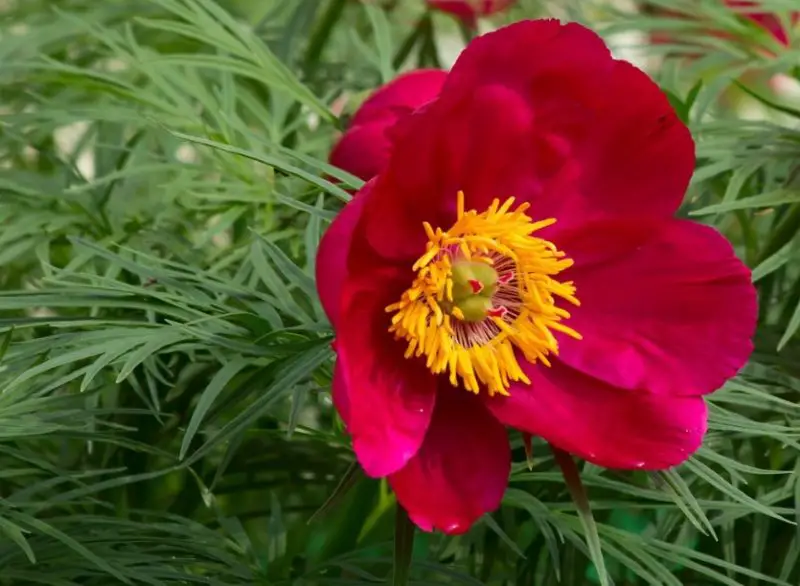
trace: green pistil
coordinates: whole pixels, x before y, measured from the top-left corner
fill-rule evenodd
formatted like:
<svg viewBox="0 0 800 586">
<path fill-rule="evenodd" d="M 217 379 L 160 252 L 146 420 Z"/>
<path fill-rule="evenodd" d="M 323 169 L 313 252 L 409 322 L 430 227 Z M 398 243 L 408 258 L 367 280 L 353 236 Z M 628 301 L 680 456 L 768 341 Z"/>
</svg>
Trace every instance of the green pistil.
<svg viewBox="0 0 800 586">
<path fill-rule="evenodd" d="M 462 260 L 454 263 L 451 272 L 453 283 L 453 299 L 452 306 L 459 308 L 464 316 L 464 320 L 470 322 L 479 322 L 485 319 L 492 308 L 492 298 L 497 289 L 498 275 L 494 268 L 486 263 Z"/>
</svg>

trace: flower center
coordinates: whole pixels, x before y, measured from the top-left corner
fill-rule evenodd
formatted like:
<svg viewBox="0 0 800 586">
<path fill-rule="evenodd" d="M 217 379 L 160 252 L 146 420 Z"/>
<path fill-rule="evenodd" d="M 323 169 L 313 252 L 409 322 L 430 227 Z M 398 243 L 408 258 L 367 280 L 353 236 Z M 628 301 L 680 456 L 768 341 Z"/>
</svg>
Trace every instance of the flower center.
<svg viewBox="0 0 800 586">
<path fill-rule="evenodd" d="M 458 192 L 457 222 L 447 231 L 424 224 L 428 240 L 426 251 L 413 266 L 416 276 L 412 285 L 386 312 L 394 313 L 389 331 L 407 343 L 406 358 L 426 356 L 428 368 L 435 374 L 448 372 L 451 385 L 460 384 L 477 394 L 483 384 L 491 396 L 496 393 L 507 395 L 510 384 L 515 381 L 530 383 L 519 364 L 520 356 L 531 363 L 539 361 L 549 367 L 548 354 L 558 354 L 558 345 L 552 331 L 559 331 L 579 340 L 582 336 L 561 322 L 571 315 L 555 304 L 558 297 L 578 306 L 573 282 L 560 282 L 552 278 L 574 264 L 553 244 L 532 234 L 556 222 L 552 219 L 535 222 L 525 213 L 530 205 L 524 202 L 512 210 L 515 199 L 511 197 L 502 203 L 496 198 L 485 212 L 464 211 L 464 193 Z"/>
</svg>

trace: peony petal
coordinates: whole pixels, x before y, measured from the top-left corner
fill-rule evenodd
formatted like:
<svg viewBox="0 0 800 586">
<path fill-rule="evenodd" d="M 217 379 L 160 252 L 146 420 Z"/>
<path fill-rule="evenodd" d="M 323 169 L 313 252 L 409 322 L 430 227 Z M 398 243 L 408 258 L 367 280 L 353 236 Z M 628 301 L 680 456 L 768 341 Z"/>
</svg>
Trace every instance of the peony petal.
<svg viewBox="0 0 800 586">
<path fill-rule="evenodd" d="M 359 243 L 357 231 L 354 235 L 349 262 L 350 273 L 342 289 L 342 307 L 337 326 L 337 348 L 340 377 L 335 391 L 336 404 L 347 424 L 357 458 L 367 474 L 374 477 L 385 476 L 401 468 L 418 451 L 430 422 L 436 396 L 436 379 L 421 360 L 404 359 L 405 346 L 394 339 L 388 331 L 390 319 L 384 308 L 397 300 L 410 281 L 409 269 L 403 270 L 390 266 L 359 264 L 358 253 L 368 255 L 370 251 Z"/>
<path fill-rule="evenodd" d="M 350 173 L 363 180 L 368 181 L 377 175 L 385 166 L 389 158 L 391 144 L 386 132 L 397 120 L 391 117 L 368 124 L 353 127 L 344 134 L 332 149 L 329 158 L 331 164 Z"/>
<path fill-rule="evenodd" d="M 577 85 L 603 68 L 610 70 L 611 58 L 602 41 L 587 29 L 576 25 L 562 26 L 555 20 L 518 23 L 478 38 L 464 51 L 448 77 L 439 99 L 418 111 L 393 128 L 394 138 L 392 154 L 385 171 L 377 180 L 375 201 L 365 211 L 365 230 L 370 244 L 384 257 L 393 259 L 410 258 L 418 254 L 424 245 L 423 220 L 445 229 L 454 221 L 456 193 L 463 189 L 469 207 L 484 209 L 493 198 L 515 196 L 529 199 L 557 185 L 559 193 L 563 194 L 561 177 L 569 166 L 557 141 L 543 125 L 540 130 L 532 125 L 537 121 L 528 90 L 533 78 L 552 78 L 559 71 L 566 69 L 569 79 Z M 563 79 L 555 79 L 553 87 L 564 87 Z M 386 217 L 392 217 L 392 225 L 387 227 Z"/>
<path fill-rule="evenodd" d="M 465 533 L 478 518 L 498 507 L 507 485 L 510 468 L 510 450 L 507 435 L 502 425 L 492 417 L 478 398 L 466 392 L 447 386 L 441 388 L 428 433 L 417 455 L 403 468 L 389 477 L 389 481 L 399 501 L 416 525 L 427 532 L 437 529 L 450 534 Z"/>
<path fill-rule="evenodd" d="M 592 219 L 613 216 L 669 216 L 679 207 L 694 168 L 694 145 L 687 127 L 678 119 L 666 96 L 647 75 L 627 62 L 613 60 L 603 42 L 594 33 L 576 24 L 559 25 L 553 21 L 532 21 L 511 26 L 475 40 L 455 65 L 438 101 L 442 109 L 464 96 L 475 96 L 480 86 L 500 83 L 526 100 L 536 119 L 529 148 L 517 151 L 516 165 L 539 181 L 510 194 L 533 202 L 537 218 L 556 217 L 563 228 Z M 473 207 L 481 209 L 494 197 L 508 197 L 505 192 L 478 195 Z M 475 141 L 490 161 L 495 142 Z M 551 154 L 543 160 L 540 151 L 547 146 Z M 469 196 L 471 187 L 463 187 Z"/>
<path fill-rule="evenodd" d="M 353 174 L 366 181 L 378 174 L 385 166 L 389 157 L 391 142 L 387 132 L 400 118 L 436 98 L 447 75 L 445 71 L 433 69 L 421 69 L 402 74 L 373 93 L 359 108 L 350 123 L 350 127 L 333 147 L 329 159 L 330 163 Z"/>
<path fill-rule="evenodd" d="M 500 12 L 508 8 L 516 2 L 516 0 L 427 0 L 427 4 L 434 9 L 451 14 L 459 19 L 468 27 L 475 28 L 477 17 L 487 16 Z"/>
<path fill-rule="evenodd" d="M 418 69 L 401 74 L 375 91 L 360 107 L 351 121 L 351 126 L 356 126 L 383 120 L 388 117 L 394 118 L 417 109 L 433 100 L 438 96 L 447 77 L 447 72 L 439 69 Z"/>
<path fill-rule="evenodd" d="M 336 217 L 321 239 L 318 249 L 315 266 L 317 288 L 323 308 L 331 323 L 335 327 L 338 320 L 341 287 L 346 277 L 346 261 L 350 246 L 353 231 L 361 215 L 365 202 L 368 198 L 373 186 L 368 182 L 341 211 Z"/>
<path fill-rule="evenodd" d="M 384 174 L 377 180 L 375 201 L 365 212 L 365 230 L 370 244 L 386 259 L 413 258 L 424 244 L 421 228 L 423 220 L 445 229 L 454 221 L 456 192 L 465 191 L 467 208 L 484 210 L 494 198 L 514 197 L 531 202 L 535 219 L 557 218 L 552 234 L 590 220 L 612 217 L 669 217 L 679 206 L 694 166 L 694 148 L 690 134 L 676 116 L 663 92 L 643 73 L 627 63 L 614 61 L 600 37 L 580 25 L 544 20 L 517 23 L 475 39 L 462 54 L 447 79 L 439 98 L 392 128 L 393 149 Z M 394 219 L 388 228 L 386 217 Z"/>
<path fill-rule="evenodd" d="M 551 368 L 540 365 L 527 365 L 526 372 L 531 380 L 530 386 L 518 384 L 512 386 L 508 397 L 495 396 L 485 399 L 489 410 L 504 424 L 541 437 L 558 447 L 603 467 L 622 469 L 664 469 L 680 464 L 699 448 L 707 428 L 707 409 L 702 397 L 673 397 L 619 389 L 581 373 L 555 360 Z"/>
<path fill-rule="evenodd" d="M 583 335 L 582 341 L 564 337 L 560 341 L 560 359 L 571 366 L 617 387 L 661 394 L 698 395 L 714 391 L 743 366 L 751 352 L 757 314 L 757 302 L 749 271 L 735 255 L 730 244 L 712 228 L 684 220 L 644 221 L 636 223 L 619 221 L 590 224 L 572 234 L 564 234 L 557 244 L 575 261 L 574 267 L 563 273 L 564 279 L 574 280 L 581 306 L 570 310 L 572 316 L 565 323 Z"/>
<path fill-rule="evenodd" d="M 780 43 L 787 46 L 790 44 L 787 32 L 782 21 L 776 13 L 768 12 L 755 12 L 751 10 L 759 7 L 759 3 L 752 0 L 725 0 L 725 4 L 740 13 L 743 17 L 748 19 L 762 27 L 767 31 Z M 790 23 L 794 26 L 800 19 L 800 12 L 793 10 L 790 14 Z"/>
<path fill-rule="evenodd" d="M 636 216 L 661 217 L 673 215 L 682 202 L 695 166 L 694 142 L 688 129 L 678 118 L 664 93 L 647 75 L 627 62 L 616 61 L 610 77 L 602 106 L 592 124 L 590 133 L 574 143 L 573 155 L 581 164 L 579 191 L 583 196 L 554 207 L 552 215 L 566 226 L 601 218 L 617 216 Z"/>
</svg>

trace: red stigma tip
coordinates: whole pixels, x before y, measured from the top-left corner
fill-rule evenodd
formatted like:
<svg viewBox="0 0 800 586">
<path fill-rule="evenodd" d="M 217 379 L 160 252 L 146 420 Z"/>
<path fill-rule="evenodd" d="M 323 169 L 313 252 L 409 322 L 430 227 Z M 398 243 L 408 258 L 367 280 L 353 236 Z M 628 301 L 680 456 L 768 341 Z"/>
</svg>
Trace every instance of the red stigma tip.
<svg viewBox="0 0 800 586">
<path fill-rule="evenodd" d="M 487 313 L 488 317 L 503 318 L 508 313 L 508 309 L 503 306 L 498 306 L 490 309 Z"/>
<path fill-rule="evenodd" d="M 503 285 L 507 284 L 514 278 L 514 274 L 512 270 L 498 276 L 498 283 Z"/>
<path fill-rule="evenodd" d="M 484 287 L 483 283 L 478 280 L 474 279 L 470 279 L 468 282 L 471 287 L 474 294 L 477 294 L 481 292 L 484 288 Z"/>
</svg>

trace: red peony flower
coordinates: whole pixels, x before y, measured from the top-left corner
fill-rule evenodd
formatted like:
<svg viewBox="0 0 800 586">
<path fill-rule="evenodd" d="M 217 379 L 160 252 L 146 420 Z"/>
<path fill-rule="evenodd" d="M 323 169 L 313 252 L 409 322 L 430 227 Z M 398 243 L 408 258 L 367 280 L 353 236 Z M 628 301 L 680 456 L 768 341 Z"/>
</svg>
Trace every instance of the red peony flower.
<svg viewBox="0 0 800 586">
<path fill-rule="evenodd" d="M 516 0 L 427 0 L 428 6 L 434 9 L 452 14 L 458 18 L 466 25 L 474 28 L 478 17 L 488 16 L 495 13 L 502 11 L 514 4 Z"/>
<path fill-rule="evenodd" d="M 348 129 L 339 140 L 332 150 L 329 159 L 330 163 L 353 174 L 366 181 L 378 174 L 385 166 L 389 158 L 390 139 L 387 132 L 399 119 L 436 98 L 447 76 L 445 71 L 433 69 L 411 71 L 401 75 L 377 90 L 362 104 L 351 121 Z"/>
<path fill-rule="evenodd" d="M 750 355 L 757 309 L 748 269 L 737 259 L 729 243 L 713 228 L 674 217 L 694 168 L 694 142 L 658 87 L 641 70 L 613 58 L 601 39 L 583 26 L 543 20 L 520 22 L 474 40 L 460 56 L 437 99 L 399 122 L 387 166 L 342 210 L 322 239 L 316 266 L 319 295 L 338 339 L 332 398 L 353 440 L 354 452 L 368 476 L 387 477 L 404 509 L 421 529 L 460 533 L 501 502 L 511 467 L 506 425 L 543 438 L 554 445 L 601 466 L 623 469 L 664 469 L 683 462 L 700 446 L 708 424 L 704 398 L 736 373 Z"/>
<path fill-rule="evenodd" d="M 789 40 L 788 35 L 781 21 L 776 14 L 767 12 L 755 12 L 750 9 L 759 6 L 759 2 L 748 0 L 725 0 L 725 4 L 734 9 L 742 9 L 736 11 L 746 18 L 757 24 L 766 30 L 779 42 L 784 45 L 789 45 Z M 800 12 L 795 11 L 790 14 L 791 23 L 794 24 L 800 21 Z"/>
<path fill-rule="evenodd" d="M 759 3 L 751 0 L 719 0 L 738 14 L 760 26 L 772 35 L 773 39 L 786 46 L 790 45 L 788 33 L 779 17 L 775 13 L 754 11 L 753 8 L 759 7 Z M 651 36 L 651 42 L 658 44 L 672 42 L 672 36 L 667 32 L 654 32 Z M 655 14 L 678 17 L 687 16 L 682 13 L 665 10 L 657 7 L 653 7 L 648 10 Z M 711 36 L 722 38 L 731 38 L 730 34 L 712 29 L 708 31 Z M 800 22 L 800 11 L 793 11 L 790 15 L 790 21 L 793 25 Z"/>
</svg>

